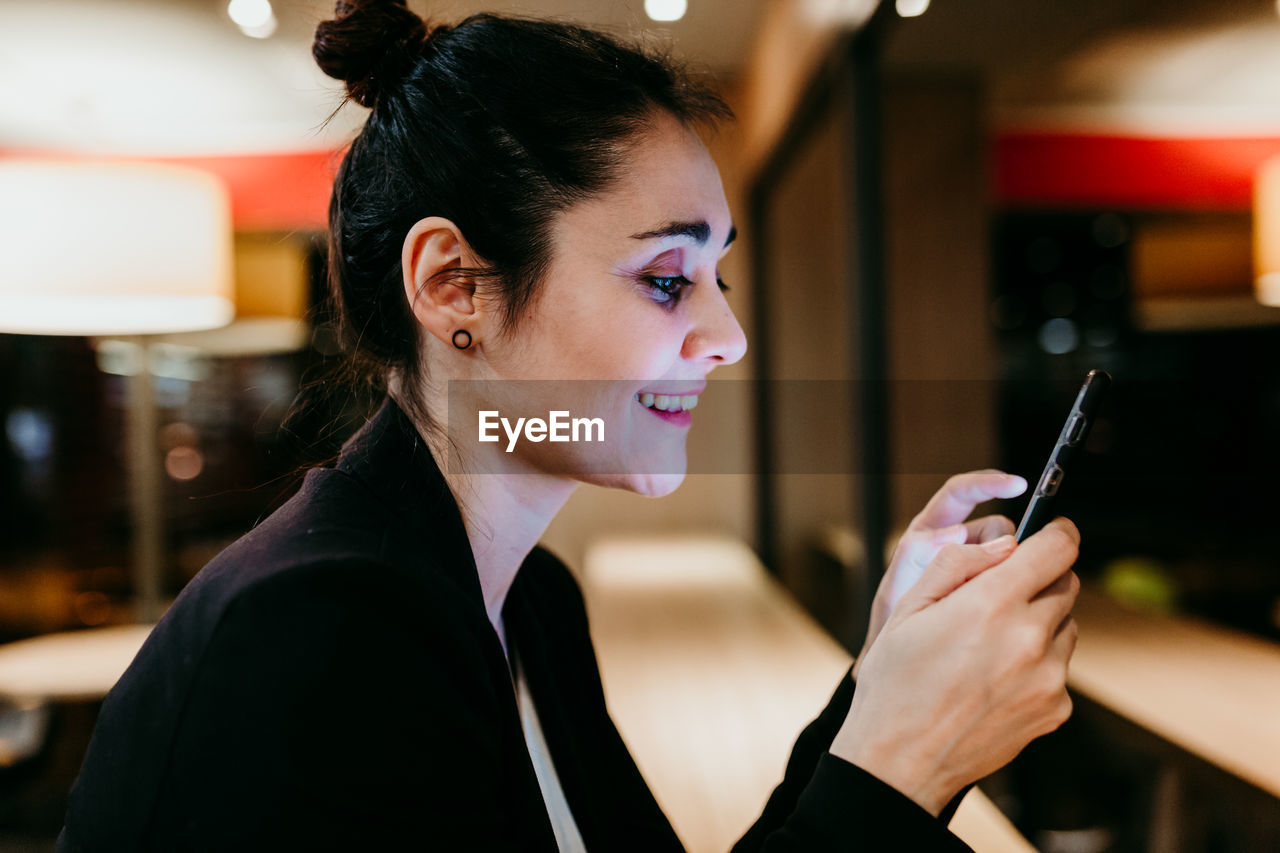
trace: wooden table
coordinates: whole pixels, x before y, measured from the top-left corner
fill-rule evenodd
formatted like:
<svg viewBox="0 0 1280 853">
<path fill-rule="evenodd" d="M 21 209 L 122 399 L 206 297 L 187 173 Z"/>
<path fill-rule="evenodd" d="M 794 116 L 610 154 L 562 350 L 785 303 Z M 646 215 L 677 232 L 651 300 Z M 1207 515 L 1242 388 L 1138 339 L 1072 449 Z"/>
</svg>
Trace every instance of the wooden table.
<svg viewBox="0 0 1280 853">
<path fill-rule="evenodd" d="M 151 630 L 151 625 L 130 625 L 44 635 L 0 646 L 0 767 L 8 767 L 30 758 L 43 750 L 50 731 L 51 707 L 56 703 L 87 703 L 102 699 L 128 667 Z M 90 714 L 83 743 L 65 732 L 79 730 L 64 719 L 54 730 L 60 743 L 43 761 L 43 770 L 20 796 L 32 796 L 41 809 L 48 805 L 50 779 L 64 793 L 79 766 L 96 711 L 76 705 L 81 709 L 71 713 Z M 8 808 L 19 809 L 12 801 Z"/>
<path fill-rule="evenodd" d="M 45 635 L 0 646 L 0 697 L 12 701 L 85 701 L 103 698 L 128 667 L 151 630 L 152 625 L 127 625 Z"/>
<path fill-rule="evenodd" d="M 601 540 L 586 551 L 582 581 L 611 713 L 658 800 L 691 853 L 727 850 L 756 818 L 783 771 L 796 735 L 824 706 L 851 663 L 850 655 L 825 633 L 765 571 L 751 550 L 735 539 L 710 536 L 657 536 Z M 981 792 L 974 788 L 952 822 L 952 829 L 980 853 L 1033 853 L 1033 849 Z"/>
<path fill-rule="evenodd" d="M 1082 591 L 1074 614 L 1081 632 L 1069 675 L 1069 687 L 1175 745 L 1280 798 L 1280 644 L 1182 616 L 1168 616 L 1131 611 L 1087 587 Z"/>
</svg>

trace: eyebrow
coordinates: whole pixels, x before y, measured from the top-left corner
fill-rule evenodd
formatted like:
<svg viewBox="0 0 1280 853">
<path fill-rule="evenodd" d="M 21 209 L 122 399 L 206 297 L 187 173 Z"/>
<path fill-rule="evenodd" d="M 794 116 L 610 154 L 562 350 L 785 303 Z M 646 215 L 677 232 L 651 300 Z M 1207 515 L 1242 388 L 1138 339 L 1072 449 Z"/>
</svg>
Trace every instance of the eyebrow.
<svg viewBox="0 0 1280 853">
<path fill-rule="evenodd" d="M 651 230 L 631 235 L 633 239 L 644 240 L 673 237 L 688 237 L 700 244 L 705 244 L 710 236 L 711 229 L 708 223 L 704 221 L 687 222 L 673 221 Z M 732 226 L 724 245 L 727 247 L 734 242 L 737 236 L 736 226 Z"/>
</svg>

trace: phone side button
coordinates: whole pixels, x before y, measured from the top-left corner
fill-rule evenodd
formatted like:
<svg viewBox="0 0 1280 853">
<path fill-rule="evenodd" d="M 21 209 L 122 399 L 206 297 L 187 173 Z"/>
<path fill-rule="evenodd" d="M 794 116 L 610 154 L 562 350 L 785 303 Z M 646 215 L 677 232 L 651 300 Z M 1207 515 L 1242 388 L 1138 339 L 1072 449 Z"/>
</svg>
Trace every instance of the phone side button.
<svg viewBox="0 0 1280 853">
<path fill-rule="evenodd" d="M 1085 431 L 1087 423 L 1087 418 L 1081 413 L 1078 412 L 1072 415 L 1071 422 L 1067 431 L 1067 443 L 1073 445 L 1079 442 Z"/>
<path fill-rule="evenodd" d="M 1052 496 L 1056 494 L 1065 476 L 1065 471 L 1060 467 L 1055 465 L 1047 471 L 1040 485 L 1039 491 L 1046 496 Z"/>
</svg>

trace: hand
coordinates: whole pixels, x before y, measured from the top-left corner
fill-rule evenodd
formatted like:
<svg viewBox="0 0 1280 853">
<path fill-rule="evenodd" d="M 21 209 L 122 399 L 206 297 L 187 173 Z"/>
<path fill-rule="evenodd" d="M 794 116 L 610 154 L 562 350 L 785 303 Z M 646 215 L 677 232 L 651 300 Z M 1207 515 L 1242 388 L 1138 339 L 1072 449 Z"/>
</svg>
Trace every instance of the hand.
<svg viewBox="0 0 1280 853">
<path fill-rule="evenodd" d="M 942 548 L 947 544 L 984 543 L 1014 532 L 1014 523 L 1004 516 L 992 515 L 965 522 L 978 504 L 996 498 L 1013 498 L 1025 491 L 1027 485 L 1024 478 L 990 469 L 957 474 L 947 480 L 919 514 L 910 523 L 897 545 L 873 601 L 866 638 L 854 669 L 854 679 L 859 677 L 862 662 L 899 600 L 917 581 Z"/>
<path fill-rule="evenodd" d="M 942 549 L 916 585 L 902 599 L 868 656 L 848 715 L 830 748 L 832 753 L 859 766 L 898 789 L 936 816 L 957 790 L 1003 766 L 1036 737 L 1054 730 L 1070 716 L 1071 702 L 1065 687 L 1068 662 L 1075 648 L 1077 628 L 1070 614 L 1080 583 L 1070 568 L 1078 553 L 1079 533 L 1071 522 L 1059 518 L 1018 546 L 1007 536 L 982 545 L 948 545 Z"/>
</svg>

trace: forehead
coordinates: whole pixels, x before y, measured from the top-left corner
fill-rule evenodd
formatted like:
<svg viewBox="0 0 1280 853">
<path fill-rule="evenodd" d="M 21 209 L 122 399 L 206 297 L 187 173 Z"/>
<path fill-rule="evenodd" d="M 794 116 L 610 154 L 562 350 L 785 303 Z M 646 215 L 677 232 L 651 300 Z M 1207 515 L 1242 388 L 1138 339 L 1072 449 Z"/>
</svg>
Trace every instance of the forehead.
<svg viewBox="0 0 1280 853">
<path fill-rule="evenodd" d="M 633 235 L 672 221 L 705 221 L 712 226 L 714 241 L 721 246 L 730 226 L 730 215 L 717 167 L 705 147 L 694 132 L 672 117 L 662 116 L 628 144 L 618 173 L 604 191 L 573 205 L 559 219 L 558 237 L 570 240 L 583 237 L 628 239 Z"/>
</svg>

